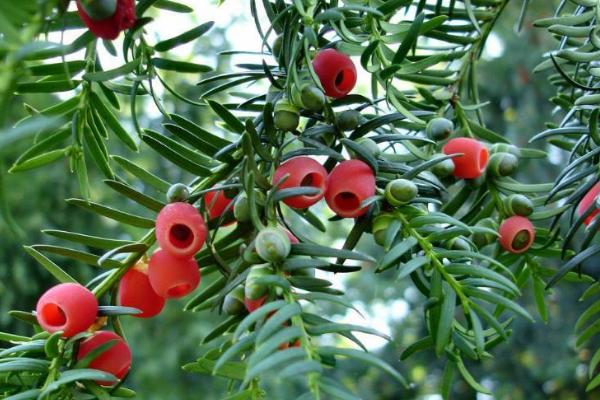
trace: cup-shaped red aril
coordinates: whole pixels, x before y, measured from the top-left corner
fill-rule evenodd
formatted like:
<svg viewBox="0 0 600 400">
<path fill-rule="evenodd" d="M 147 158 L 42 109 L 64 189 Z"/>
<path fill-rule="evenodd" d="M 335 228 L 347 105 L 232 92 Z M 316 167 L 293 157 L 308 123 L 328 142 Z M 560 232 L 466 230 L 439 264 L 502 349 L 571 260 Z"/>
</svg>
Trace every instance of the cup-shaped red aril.
<svg viewBox="0 0 600 400">
<path fill-rule="evenodd" d="M 355 65 L 349 56 L 334 49 L 329 48 L 319 51 L 316 55 L 312 64 L 326 95 L 335 98 L 340 98 L 346 96 L 355 86 L 357 79 L 357 73 Z"/>
<path fill-rule="evenodd" d="M 84 340 L 80 343 L 76 359 L 81 360 L 88 354 L 104 344 L 111 341 L 107 348 L 89 362 L 87 368 L 103 371 L 112 374 L 121 381 L 128 372 L 131 366 L 132 356 L 130 348 L 123 338 L 111 331 L 97 331 L 91 336 Z M 100 386 L 112 386 L 116 382 L 110 382 L 96 381 Z"/>
<path fill-rule="evenodd" d="M 319 189 L 320 193 L 313 195 L 304 195 L 285 198 L 283 201 L 288 206 L 299 209 L 305 209 L 318 202 L 323 196 L 326 188 L 327 172 L 324 167 L 315 160 L 309 157 L 299 156 L 290 159 L 281 164 L 275 171 L 273 178 L 273 184 L 278 184 L 287 174 L 288 176 L 279 187 L 281 189 L 301 187 L 313 187 Z"/>
<path fill-rule="evenodd" d="M 597 183 L 589 190 L 581 200 L 578 206 L 577 211 L 578 215 L 581 216 L 591 207 L 596 207 L 595 202 L 600 194 L 600 183 Z M 591 212 L 589 216 L 585 218 L 584 223 L 585 225 L 589 225 L 594 218 L 600 211 L 600 209 L 596 209 Z"/>
<path fill-rule="evenodd" d="M 196 289 L 200 282 L 201 276 L 197 262 L 192 258 L 188 258 L 184 259 L 173 255 L 163 249 L 158 249 L 151 257 L 149 261 L 148 271 L 148 275 L 151 286 L 158 295 L 165 298 L 179 298 L 184 296 Z"/>
<path fill-rule="evenodd" d="M 195 207 L 188 203 L 180 202 L 167 204 L 159 213 L 156 220 L 156 237 L 160 247 L 164 250 L 178 257 L 187 258 L 194 256 L 200 249 L 205 241 L 207 233 L 207 228 L 203 218 Z"/>
<path fill-rule="evenodd" d="M 527 251 L 533 243 L 535 238 L 535 230 L 533 225 L 528 218 L 520 216 L 513 216 L 503 221 L 499 228 L 499 241 L 502 248 L 511 253 L 518 254 Z"/>
<path fill-rule="evenodd" d="M 224 190 L 220 190 L 216 191 L 211 191 L 205 194 L 204 198 L 205 198 L 206 209 L 207 209 L 210 219 L 216 218 L 220 216 L 227 210 L 234 207 L 230 204 L 233 202 L 233 198 L 228 198 L 226 195 Z"/>
<path fill-rule="evenodd" d="M 489 156 L 488 150 L 483 143 L 475 139 L 462 137 L 451 139 L 443 148 L 443 152 L 447 155 L 459 153 L 463 155 L 451 158 L 455 167 L 454 174 L 457 178 L 468 179 L 473 179 L 482 175 L 486 168 Z"/>
<path fill-rule="evenodd" d="M 354 218 L 362 215 L 367 212 L 368 207 L 361 207 L 361 203 L 368 198 L 374 195 L 376 190 L 374 173 L 368 165 L 362 161 L 354 159 L 352 160 L 344 161 L 337 165 L 331 172 L 328 177 L 325 198 L 330 209 L 339 216 L 349 218 Z"/>
<path fill-rule="evenodd" d="M 139 263 L 127 271 L 125 275 L 120 279 L 118 293 L 118 301 L 121 306 L 137 308 L 142 312 L 131 316 L 141 318 L 150 318 L 159 314 L 165 306 L 165 298 L 157 294 L 150 283 L 147 264 L 143 263 Z"/>
<path fill-rule="evenodd" d="M 244 298 L 244 303 L 246 307 L 246 308 L 250 313 L 256 310 L 262 306 L 265 302 L 267 298 L 267 296 L 266 295 L 254 300 L 248 298 Z"/>
<path fill-rule="evenodd" d="M 102 39 L 113 40 L 119 36 L 120 32 L 131 28 L 135 25 L 136 19 L 135 0 L 117 0 L 116 10 L 112 16 L 102 19 L 95 19 L 87 13 L 82 5 L 80 0 L 77 0 L 77 9 L 80 17 L 93 35 Z"/>
<path fill-rule="evenodd" d="M 64 337 L 71 337 L 79 333 L 86 331 L 96 320 L 98 311 L 98 303 L 96 298 L 92 292 L 80 284 L 74 283 L 63 283 L 53 287 L 48 290 L 39 298 L 36 308 L 36 313 L 37 319 L 41 327 L 47 332 L 51 333 L 62 331 Z"/>
</svg>

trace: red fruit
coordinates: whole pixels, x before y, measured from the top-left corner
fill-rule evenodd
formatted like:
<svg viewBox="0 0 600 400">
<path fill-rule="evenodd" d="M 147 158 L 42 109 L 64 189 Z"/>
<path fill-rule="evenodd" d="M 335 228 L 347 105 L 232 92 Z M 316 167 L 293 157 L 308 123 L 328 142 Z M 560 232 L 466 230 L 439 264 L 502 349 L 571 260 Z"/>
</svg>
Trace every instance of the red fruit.
<svg viewBox="0 0 600 400">
<path fill-rule="evenodd" d="M 222 215 L 226 209 L 232 208 L 229 207 L 233 200 L 227 197 L 226 196 L 224 190 L 219 190 L 217 191 L 212 191 L 205 194 L 205 202 L 206 206 L 210 219 L 216 218 Z"/>
<path fill-rule="evenodd" d="M 341 98 L 348 94 L 355 86 L 357 79 L 357 72 L 354 64 L 349 56 L 334 49 L 329 48 L 318 52 L 313 61 L 313 67 L 327 96 L 335 98 Z"/>
<path fill-rule="evenodd" d="M 331 210 L 341 217 L 350 217 L 354 218 L 363 215 L 368 209 L 368 207 L 360 207 L 361 202 L 375 194 L 375 177 L 370 167 L 362 161 L 354 159 L 347 161 L 343 161 L 334 168 L 329 175 L 327 181 L 327 189 L 325 194 L 325 198 Z"/>
<path fill-rule="evenodd" d="M 480 177 L 485 170 L 489 157 L 489 153 L 484 144 L 474 139 L 461 137 L 452 139 L 443 147 L 443 153 L 448 155 L 452 154 L 461 153 L 463 155 L 452 158 L 455 167 L 454 174 L 457 178 L 470 179 Z"/>
<path fill-rule="evenodd" d="M 266 294 L 265 296 L 259 298 L 255 300 L 247 299 L 249 298 L 244 298 L 244 303 L 246 307 L 246 308 L 250 313 L 261 307 L 265 302 L 267 298 Z"/>
<path fill-rule="evenodd" d="M 534 242 L 535 236 L 534 226 L 528 218 L 520 216 L 513 216 L 503 221 L 499 229 L 500 238 L 499 239 L 501 246 L 507 251 L 515 254 L 522 253 L 528 250 Z"/>
<path fill-rule="evenodd" d="M 595 184 L 586 194 L 582 199 L 579 204 L 577 211 L 579 216 L 583 215 L 590 207 L 595 207 L 595 201 L 600 194 L 600 183 Z M 595 209 L 597 210 L 592 211 L 590 215 L 585 218 L 584 223 L 586 225 L 590 224 L 593 219 L 600 211 L 599 209 Z"/>
<path fill-rule="evenodd" d="M 94 20 L 86 13 L 79 0 L 77 0 L 77 8 L 81 19 L 89 29 L 95 36 L 103 39 L 112 40 L 116 39 L 119 35 L 120 32 L 131 28 L 135 25 L 136 20 L 135 9 L 135 0 L 117 0 L 116 11 L 111 17 L 99 20 Z"/>
<path fill-rule="evenodd" d="M 181 202 L 167 204 L 159 213 L 156 220 L 156 237 L 160 247 L 177 257 L 188 258 L 194 256 L 200 249 L 205 241 L 207 233 L 207 228 L 204 220 L 198 211 L 190 204 Z"/>
<path fill-rule="evenodd" d="M 300 156 L 288 160 L 281 164 L 276 170 L 273 176 L 273 185 L 282 180 L 285 175 L 289 174 L 286 180 L 279 186 L 281 189 L 299 187 L 314 187 L 320 189 L 321 193 L 310 196 L 299 196 L 289 197 L 283 200 L 286 205 L 300 209 L 304 209 L 316 203 L 323 197 L 326 186 L 327 172 L 323 166 L 313 159 L 305 156 Z"/>
<path fill-rule="evenodd" d="M 37 319 L 41 327 L 49 333 L 53 333 L 59 331 L 63 331 L 63 336 L 68 338 L 85 331 L 95 322 L 98 310 L 98 303 L 96 298 L 92 292 L 80 284 L 74 283 L 63 283 L 55 286 L 46 291 L 38 300 L 36 308 Z"/>
<path fill-rule="evenodd" d="M 150 318 L 160 313 L 165 305 L 165 298 L 158 295 L 151 286 L 148 274 L 148 264 L 141 262 L 135 266 L 127 271 L 127 272 L 120 280 L 118 294 L 118 301 L 121 306 L 131 307 L 139 309 L 143 313 L 132 316 L 140 318 Z"/>
<path fill-rule="evenodd" d="M 81 342 L 79 348 L 76 359 L 80 360 L 92 351 L 107 342 L 113 341 L 112 346 L 102 352 L 97 356 L 88 364 L 88 368 L 95 369 L 109 373 L 113 375 L 120 380 L 127 374 L 131 366 L 132 356 L 129 346 L 124 339 L 113 332 L 109 331 L 98 331 Z M 98 385 L 107 386 L 114 385 L 114 382 L 97 381 Z"/>
<path fill-rule="evenodd" d="M 165 298 L 179 298 L 184 296 L 196 289 L 200 282 L 201 276 L 197 262 L 192 258 L 184 259 L 173 255 L 163 249 L 158 249 L 150 258 L 148 269 L 148 275 L 150 283 L 156 294 Z"/>
</svg>

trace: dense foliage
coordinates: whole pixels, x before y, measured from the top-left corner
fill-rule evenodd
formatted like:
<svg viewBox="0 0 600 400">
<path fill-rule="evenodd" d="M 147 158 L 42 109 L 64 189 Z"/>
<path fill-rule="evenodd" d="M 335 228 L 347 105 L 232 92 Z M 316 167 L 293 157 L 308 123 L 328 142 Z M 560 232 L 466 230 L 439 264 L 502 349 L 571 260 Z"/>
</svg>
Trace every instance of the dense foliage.
<svg viewBox="0 0 600 400">
<path fill-rule="evenodd" d="M 577 206 L 598 180 L 598 114 L 595 81 L 596 1 L 562 1 L 555 17 L 535 22 L 559 38 L 560 48 L 536 69 L 556 69 L 550 80 L 559 92 L 551 99 L 565 117 L 535 137 L 570 153 L 569 164 L 552 183 L 523 183 L 512 177 L 523 163 L 540 163 L 546 152 L 510 144 L 506 134 L 490 130 L 484 122 L 485 104 L 479 93 L 477 64 L 484 46 L 509 0 L 431 1 L 251 1 L 249 11 L 263 40 L 263 52 L 225 51 L 222 57 L 251 56 L 257 61 L 241 63 L 235 71 L 213 74 L 206 65 L 176 59 L 171 50 L 211 34 L 212 22 L 205 21 L 194 29 L 155 43 L 147 31 L 160 23 L 161 12 L 191 12 L 187 6 L 170 1 L 143 0 L 136 3 L 136 23 L 123 25 L 122 50 L 87 31 L 69 44 L 46 41 L 47 34 L 86 27 L 69 1 L 2 2 L 2 119 L 6 122 L 13 94 L 64 93 L 42 109 L 24 103 L 29 116 L 1 133 L 2 148 L 31 136 L 33 141 L 8 170 L 17 174 L 65 159 L 78 184 L 80 198 L 69 198 L 66 203 L 115 222 L 113 235 L 90 233 L 84 223 L 80 232 L 45 229 L 53 244 L 34 244 L 24 249 L 60 282 L 82 282 L 99 299 L 98 317 L 90 332 L 106 326 L 124 338 L 121 320 L 139 311 L 119 304 L 117 289 L 125 274 L 151 256 L 163 231 L 155 217 L 169 203 L 185 201 L 197 207 L 208 228 L 206 244 L 195 256 L 203 277 L 200 286 L 187 300 L 184 310 L 194 312 L 210 310 L 221 320 L 205 336 L 197 361 L 183 365 L 183 370 L 229 379 L 224 399 L 269 398 L 262 385 L 264 375 L 297 380 L 300 398 L 357 398 L 334 378 L 335 367 L 349 359 L 382 369 L 408 394 L 410 382 L 385 361 L 368 352 L 354 334 L 358 332 L 386 337 L 371 327 L 336 322 L 327 316 L 330 305 L 353 307 L 320 271 L 357 275 L 382 274 L 388 279 L 408 281 L 424 299 L 425 332 L 400 355 L 407 364 L 417 352 L 431 352 L 445 363 L 439 390 L 447 398 L 457 377 L 477 391 L 489 393 L 471 374 L 466 364 L 488 359 L 511 334 L 514 319 L 534 320 L 518 299 L 531 289 L 540 319 L 547 321 L 546 290 L 564 280 L 590 284 L 582 299 L 593 301 L 576 323 L 577 345 L 584 345 L 600 333 L 598 271 L 582 269 L 586 260 L 600 252 L 593 240 L 599 224 L 594 194 L 584 206 Z M 11 311 L 11 316 L 32 326 L 34 336 L 0 333 L 1 339 L 14 345 L 0 352 L 0 392 L 9 399 L 134 397 L 134 393 L 120 384 L 110 387 L 115 378 L 94 368 L 79 350 L 89 333 L 74 335 L 40 330 L 39 315 L 26 311 Z M 127 152 L 111 155 L 105 143 L 118 140 L 130 151 L 153 152 L 182 174 L 155 171 L 136 162 Z M 177 113 L 165 106 L 162 92 L 175 97 L 178 102 L 212 112 L 219 125 L 201 124 L 194 115 Z M 170 73 L 208 73 L 190 93 L 171 86 L 165 76 Z M 369 72 L 370 96 L 350 91 L 354 65 L 344 54 L 356 56 L 356 68 Z M 53 260 L 57 256 L 96 267 L 97 274 L 74 277 Z M 600 386 L 600 349 L 596 349 L 589 362 L 589 392 Z M 317 244 L 321 232 L 347 228 L 342 246 Z M 311 180 L 289 184 L 308 161 L 282 171 L 288 162 L 312 159 Z M 98 46 L 121 59 L 120 67 L 104 70 Z M 362 238 L 371 236 L 384 251 L 373 255 L 357 249 Z M 145 127 L 145 111 L 152 106 L 162 114 L 162 126 Z M 97 192 L 112 189 L 127 203 L 105 204 Z M 1 198 L 6 224 L 11 224 L 10 206 Z M 132 129 L 124 127 L 118 115 L 130 113 Z M 104 188 L 97 189 L 96 173 L 104 176 Z M 550 259 L 562 261 L 558 271 L 548 266 Z M 343 64 L 343 76 L 328 73 Z M 270 25 L 260 25 L 264 13 Z M 217 213 L 218 195 L 224 203 Z M 325 201 L 308 209 L 324 195 Z"/>
</svg>

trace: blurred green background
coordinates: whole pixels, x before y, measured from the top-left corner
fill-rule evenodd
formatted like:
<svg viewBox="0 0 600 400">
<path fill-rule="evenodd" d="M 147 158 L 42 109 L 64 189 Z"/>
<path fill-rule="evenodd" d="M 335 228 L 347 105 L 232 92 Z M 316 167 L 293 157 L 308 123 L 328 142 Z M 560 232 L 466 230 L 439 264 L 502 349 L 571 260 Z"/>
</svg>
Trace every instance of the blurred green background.
<svg viewBox="0 0 600 400">
<path fill-rule="evenodd" d="M 40 292 L 53 284 L 50 276 L 22 251 L 22 244 L 53 243 L 39 232 L 41 228 L 63 229 L 119 238 L 140 235 L 135 230 L 125 232 L 106 221 L 101 221 L 64 202 L 63 198 L 76 197 L 78 190 L 75 176 L 70 175 L 64 162 L 43 169 L 14 175 L 1 174 L 8 210 L 18 228 L 16 233 L 5 212 L 0 228 L 0 331 L 27 332 L 28 327 L 8 317 L 6 313 L 10 309 L 32 310 Z M 339 314 L 343 309 L 327 310 L 338 318 L 373 326 L 396 338 L 392 344 L 365 338 L 367 347 L 380 355 L 414 382 L 414 388 L 405 392 L 378 370 L 354 363 L 343 361 L 331 377 L 349 386 L 362 398 L 372 400 L 413 399 L 436 400 L 442 398 L 436 392 L 443 366 L 430 352 L 420 353 L 405 361 L 399 362 L 399 355 L 408 345 L 424 335 L 423 300 L 408 281 L 395 282 L 390 274 L 374 275 L 368 269 L 345 277 L 329 277 L 345 288 L 347 295 L 366 317 Z M 514 332 L 508 344 L 503 344 L 494 351 L 495 358 L 480 364 L 468 364 L 470 371 L 495 393 L 494 399 L 585 399 L 600 398 L 598 393 L 585 395 L 585 364 L 591 354 L 586 350 L 575 352 L 572 330 L 575 320 L 583 309 L 576 300 L 584 287 L 563 283 L 555 288 L 548 297 L 551 318 L 547 326 L 540 321 L 533 325 L 519 319 L 513 324 Z M 481 98 L 491 103 L 483 110 L 487 123 L 496 131 L 503 132 L 522 147 L 534 133 L 543 129 L 544 120 L 553 114 L 548 99 L 553 93 L 544 76 L 532 75 L 531 71 L 540 60 L 543 53 L 556 45 L 545 31 L 531 28 L 531 20 L 552 15 L 555 1 L 533 2 L 522 32 L 517 34 L 514 29 L 521 2 L 511 2 L 489 43 L 479 67 Z M 200 341 L 223 318 L 215 313 L 182 313 L 182 302 L 171 302 L 159 317 L 150 320 L 124 319 L 125 330 L 134 352 L 134 365 L 127 384 L 137 391 L 142 399 L 153 400 L 176 399 L 219 399 L 226 383 L 217 378 L 185 373 L 179 367 L 201 355 Z M 227 0 L 244 7 L 243 12 L 232 14 L 206 37 L 190 49 L 216 68 L 215 73 L 232 70 L 236 61 L 216 55 L 218 51 L 239 47 L 229 42 L 228 26 L 252 27 L 245 1 Z M 112 154 L 123 154 L 172 182 L 185 181 L 189 178 L 144 146 L 139 154 L 130 154 L 113 141 L 110 145 Z M 530 163 L 521 169 L 521 179 L 532 182 L 549 182 L 559 168 L 560 155 L 551 153 L 551 164 Z M 123 210 L 132 206 L 101 184 L 101 176 L 92 170 L 93 199 Z M 210 126 L 212 118 L 204 108 L 194 108 L 169 96 L 164 96 L 168 109 Z M 39 109 L 54 102 L 53 98 L 37 95 L 31 98 L 14 97 L 11 124 L 24 115 L 23 100 Z M 197 98 L 197 76 L 166 75 L 166 79 L 182 93 L 191 98 Z M 278 381 L 267 382 L 270 399 L 293 399 L 297 394 L 294 385 Z M 76 277 L 85 280 L 97 273 L 92 268 L 56 258 L 57 262 Z M 0 162 L 8 167 L 29 144 L 24 142 L 9 149 L 0 149 Z M 456 399 L 488 399 L 492 397 L 474 394 L 461 380 L 452 387 Z M 337 223 L 332 225 L 327 240 L 340 239 L 347 230 L 346 225 Z M 149 113 L 140 120 L 142 125 L 160 129 L 160 120 L 155 113 Z M 535 315 L 533 300 L 526 290 L 522 303 Z M 200 11 L 189 19 L 202 22 L 213 17 Z M 380 250 L 366 239 L 361 245 L 372 253 Z M 121 96 L 122 110 L 128 110 L 127 97 Z M 139 109 L 151 109 L 151 104 L 143 105 Z"/>
</svg>

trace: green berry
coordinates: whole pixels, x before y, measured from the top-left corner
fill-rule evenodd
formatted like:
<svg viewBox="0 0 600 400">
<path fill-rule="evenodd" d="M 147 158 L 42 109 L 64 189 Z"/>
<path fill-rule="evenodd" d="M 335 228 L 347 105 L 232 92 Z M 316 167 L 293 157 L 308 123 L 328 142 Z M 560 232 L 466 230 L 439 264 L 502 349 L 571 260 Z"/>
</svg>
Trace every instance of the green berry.
<svg viewBox="0 0 600 400">
<path fill-rule="evenodd" d="M 491 233 L 483 232 L 479 232 L 475 231 L 472 235 L 471 238 L 473 242 L 477 248 L 482 248 L 489 244 L 493 243 L 497 238 L 497 236 Z M 497 231 L 498 227 L 497 223 L 491 218 L 484 218 L 477 223 L 475 227 L 487 228 L 493 231 Z"/>
<path fill-rule="evenodd" d="M 518 167 L 519 160 L 514 154 L 501 152 L 503 153 L 495 153 L 491 155 L 487 168 L 487 170 L 492 176 L 499 177 L 509 176 L 515 173 Z"/>
<path fill-rule="evenodd" d="M 277 102 L 275 106 L 274 121 L 275 126 L 279 129 L 286 132 L 290 132 L 296 130 L 299 124 L 300 115 L 297 108 L 288 101 L 284 99 Z"/>
<path fill-rule="evenodd" d="M 244 287 L 244 292 L 245 298 L 252 300 L 256 300 L 268 293 L 268 286 L 257 281 L 264 276 L 272 275 L 273 271 L 269 265 L 270 264 L 259 264 L 251 267 L 247 276 Z"/>
<path fill-rule="evenodd" d="M 280 229 L 271 227 L 265 228 L 260 231 L 255 240 L 255 245 L 258 255 L 264 260 L 268 262 L 279 262 L 285 259 L 289 254 L 291 250 L 291 244 L 287 234 Z"/>
<path fill-rule="evenodd" d="M 439 178 L 442 179 L 452 175 L 455 169 L 455 165 L 451 159 L 446 159 L 437 163 L 431 167 L 431 172 Z"/>
<path fill-rule="evenodd" d="M 381 151 L 379 147 L 375 141 L 371 139 L 366 137 L 362 137 L 357 140 L 356 143 L 360 145 L 370 154 L 374 157 L 377 158 L 381 153 Z"/>
<path fill-rule="evenodd" d="M 373 218 L 372 228 L 372 232 L 375 242 L 383 247 L 385 244 L 385 239 L 387 231 L 390 225 L 395 218 L 393 214 L 389 213 L 382 213 Z"/>
<path fill-rule="evenodd" d="M 359 126 L 361 114 L 355 110 L 347 110 L 337 115 L 336 122 L 336 126 L 342 131 L 351 131 L 355 129 Z"/>
<path fill-rule="evenodd" d="M 277 37 L 273 43 L 272 48 L 272 52 L 275 58 L 279 58 L 281 54 L 281 52 L 283 45 L 283 36 L 281 35 Z"/>
<path fill-rule="evenodd" d="M 245 313 L 246 309 L 244 303 L 245 289 L 243 285 L 239 285 L 225 296 L 223 306 L 223 310 L 226 314 L 231 315 L 239 315 Z"/>
<path fill-rule="evenodd" d="M 324 107 L 326 103 L 326 98 L 323 92 L 319 88 L 311 84 L 307 84 L 302 87 L 301 92 L 301 102 L 304 108 L 307 110 L 315 112 L 320 112 Z"/>
<path fill-rule="evenodd" d="M 418 188 L 412 181 L 404 179 L 397 179 L 390 182 L 386 185 L 385 192 L 385 198 L 391 205 L 395 206 L 399 206 L 408 203 L 416 197 L 418 193 Z"/>
<path fill-rule="evenodd" d="M 513 194 L 504 199 L 504 205 L 506 210 L 508 214 L 513 215 L 517 215 L 526 217 L 532 214 L 534 210 L 534 206 L 532 201 L 526 196 L 521 194 Z"/>
<path fill-rule="evenodd" d="M 428 122 L 426 129 L 427 135 L 430 139 L 438 141 L 446 139 L 451 135 L 454 130 L 454 126 L 453 122 L 445 118 L 434 118 Z"/>
<path fill-rule="evenodd" d="M 172 185 L 168 190 L 166 195 L 168 203 L 179 202 L 184 202 L 188 199 L 190 194 L 189 189 L 186 184 L 178 183 Z"/>
</svg>

